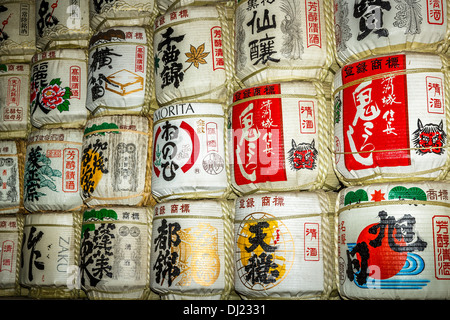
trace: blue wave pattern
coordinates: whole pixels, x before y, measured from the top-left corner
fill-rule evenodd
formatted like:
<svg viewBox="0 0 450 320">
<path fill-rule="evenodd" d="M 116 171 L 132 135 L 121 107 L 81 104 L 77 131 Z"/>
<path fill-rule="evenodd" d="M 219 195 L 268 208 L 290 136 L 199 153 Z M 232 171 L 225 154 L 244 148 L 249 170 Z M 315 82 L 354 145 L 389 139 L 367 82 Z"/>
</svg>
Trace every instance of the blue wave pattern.
<svg viewBox="0 0 450 320">
<path fill-rule="evenodd" d="M 393 277 L 389 279 L 375 279 L 368 276 L 367 281 L 364 285 L 359 285 L 355 280 L 353 281 L 355 285 L 361 288 L 366 289 L 421 289 L 426 286 L 431 281 L 424 279 L 402 279 L 403 276 L 415 276 L 419 274 L 423 271 L 425 267 L 425 263 L 422 258 L 418 255 L 413 253 L 408 253 L 406 259 L 405 264 L 401 270 Z M 350 252 L 357 243 L 348 243 L 347 245 Z M 358 272 L 354 273 L 358 275 Z"/>
</svg>

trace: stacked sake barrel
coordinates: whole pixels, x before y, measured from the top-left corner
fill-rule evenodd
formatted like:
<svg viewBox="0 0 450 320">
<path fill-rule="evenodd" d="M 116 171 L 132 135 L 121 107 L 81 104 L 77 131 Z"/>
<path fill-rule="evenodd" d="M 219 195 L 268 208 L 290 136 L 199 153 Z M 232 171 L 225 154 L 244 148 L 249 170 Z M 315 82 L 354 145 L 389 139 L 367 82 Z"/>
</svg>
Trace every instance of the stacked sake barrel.
<svg viewBox="0 0 450 320">
<path fill-rule="evenodd" d="M 366 1 L 338 1 L 335 7 L 336 52 L 341 68 L 335 75 L 333 92 L 334 108 L 334 159 L 336 173 L 346 187 L 339 194 L 336 206 L 336 279 L 341 297 L 345 299 L 449 299 L 450 287 L 443 254 L 448 248 L 448 230 L 450 215 L 448 198 L 449 182 L 444 180 L 449 170 L 450 158 L 447 139 L 450 127 L 448 60 L 447 52 L 449 43 L 448 1 L 425 2 L 411 1 L 370 3 Z"/>
<path fill-rule="evenodd" d="M 155 2 L 141 1 L 109 2 L 89 1 L 92 33 L 88 47 L 88 70 L 86 107 L 90 114 L 83 133 L 80 192 L 85 206 L 82 221 L 80 261 L 80 284 L 89 299 L 114 299 L 118 300 L 133 299 L 156 299 L 149 289 L 151 233 L 152 219 L 150 206 L 154 204 L 151 195 L 151 163 L 152 123 L 150 118 L 153 78 L 152 72 L 153 54 L 151 25 L 156 15 Z"/>
<path fill-rule="evenodd" d="M 155 21 L 153 42 L 155 61 L 154 77 L 155 93 L 158 108 L 153 113 L 152 193 L 158 203 L 154 206 L 151 263 L 151 288 L 163 299 L 236 299 L 234 291 L 233 242 L 233 219 L 234 215 L 227 150 L 227 121 L 226 106 L 227 96 L 234 89 L 232 24 L 233 2 L 221 1 L 206 3 L 192 1 L 176 2 L 159 1 L 160 14 Z"/>
<path fill-rule="evenodd" d="M 340 184 L 333 170 L 331 147 L 330 79 L 332 71 L 335 67 L 332 25 L 332 1 L 304 1 L 286 0 L 255 3 L 251 1 L 238 1 L 235 11 L 236 76 L 240 85 L 229 98 L 229 129 L 230 166 L 232 186 L 238 197 L 235 202 L 236 213 L 235 228 L 235 282 L 236 290 L 243 299 L 331 299 L 335 297 L 333 255 L 333 216 L 336 191 Z"/>
<path fill-rule="evenodd" d="M 19 278 L 20 285 L 28 290 L 28 296 L 34 298 L 79 298 L 83 296 L 79 288 L 78 269 L 83 202 L 80 193 L 80 175 L 82 152 L 83 129 L 88 117 L 86 106 L 87 60 L 87 41 L 90 33 L 88 1 L 72 1 L 70 4 L 40 0 L 32 2 L 34 17 L 32 26 L 37 49 L 29 63 L 29 116 L 30 132 L 27 134 L 23 182 L 23 204 L 28 213 L 24 218 L 20 273 Z"/>
<path fill-rule="evenodd" d="M 34 29 L 35 13 L 34 1 L 1 1 L 0 6 L 0 20 L 2 24 L 0 35 L 0 104 L 1 108 L 0 123 L 0 162 L 1 178 L 0 201 L 0 296 L 17 296 L 26 295 L 27 291 L 19 285 L 19 280 L 24 222 L 26 211 L 24 207 L 23 186 L 26 139 L 30 129 L 29 112 L 30 59 L 36 51 L 35 27 Z"/>
</svg>

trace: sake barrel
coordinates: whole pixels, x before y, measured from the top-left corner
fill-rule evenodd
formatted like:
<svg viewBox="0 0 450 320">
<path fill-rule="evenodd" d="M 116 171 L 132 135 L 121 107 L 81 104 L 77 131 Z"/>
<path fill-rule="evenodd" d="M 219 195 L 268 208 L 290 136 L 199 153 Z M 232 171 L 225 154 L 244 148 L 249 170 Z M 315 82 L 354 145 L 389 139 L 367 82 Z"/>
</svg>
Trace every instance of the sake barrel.
<svg viewBox="0 0 450 320">
<path fill-rule="evenodd" d="M 84 126 L 87 117 L 86 100 L 87 59 L 85 51 L 80 49 L 60 49 L 41 52 L 34 55 L 31 64 L 30 97 L 30 114 L 31 124 L 36 128 L 61 126 L 75 128 L 80 128 Z"/>
<path fill-rule="evenodd" d="M 35 0 L 35 20 L 36 46 L 42 50 L 48 50 L 58 48 L 86 48 L 90 34 L 89 7 L 88 0 L 53 1 L 51 0 Z"/>
<path fill-rule="evenodd" d="M 334 48 L 331 34 L 332 30 L 331 25 L 332 13 L 331 2 L 326 0 L 294 0 L 268 1 L 256 6 L 254 0 L 237 1 L 235 13 L 236 76 L 247 86 L 254 86 L 273 82 L 312 79 L 323 81 L 328 79 L 329 68 L 331 68 L 334 60 Z"/>
<path fill-rule="evenodd" d="M 229 183 L 228 156 L 225 140 L 225 116 L 222 105 L 205 103 L 187 103 L 173 105 L 157 109 L 154 114 L 153 143 L 152 193 L 156 199 L 197 198 L 225 197 L 232 191 Z"/>
<path fill-rule="evenodd" d="M 335 288 L 334 281 L 333 234 L 333 216 L 337 193 L 319 190 L 314 192 L 288 192 L 257 194 L 237 198 L 235 202 L 236 217 L 235 222 L 235 291 L 245 299 L 328 299 Z"/>
<path fill-rule="evenodd" d="M 151 257 L 150 282 L 151 289 L 160 295 L 162 300 L 178 300 L 183 299 L 202 300 L 216 299 L 227 300 L 233 297 L 233 266 L 232 262 L 233 246 L 233 240 L 232 221 L 234 214 L 232 203 L 226 200 L 179 200 L 159 203 L 154 208 Z"/>
<path fill-rule="evenodd" d="M 18 60 L 22 62 L 29 62 L 37 49 L 36 47 L 35 24 L 35 5 L 33 0 L 20 0 L 16 1 L 3 1 L 0 5 L 0 20 L 2 23 L 2 27 L 0 35 L 0 56 L 3 64 L 5 63 L 4 59 L 9 60 Z"/>
<path fill-rule="evenodd" d="M 0 117 L 0 137 L 5 138 L 24 138 L 27 136 L 29 127 L 29 102 L 30 96 L 29 92 L 30 82 L 30 68 L 28 63 L 8 63 L 4 64 L 0 64 Z"/>
<path fill-rule="evenodd" d="M 185 102 L 205 102 L 224 103 L 227 98 L 227 87 L 231 82 L 231 73 L 233 69 L 232 42 L 230 31 L 230 20 L 233 12 L 225 6 L 187 6 L 174 9 L 157 18 L 155 22 L 154 41 L 155 71 L 155 91 L 157 102 L 162 106 Z"/>
<path fill-rule="evenodd" d="M 346 65 L 336 74 L 334 85 L 335 142 L 334 146 L 336 173 L 344 184 L 351 185 L 398 180 L 442 179 L 448 169 L 448 109 L 447 100 L 448 88 L 442 68 L 442 60 L 438 55 L 411 53 L 379 56 Z"/>
<path fill-rule="evenodd" d="M 150 295 L 149 280 L 151 225 L 150 208 L 146 207 L 103 207 L 84 210 L 82 229 L 80 255 L 80 279 L 82 288 L 86 293 L 87 297 L 92 300 L 101 299 L 145 299 Z M 100 264 L 101 270 L 97 269 Z"/>
<path fill-rule="evenodd" d="M 229 137 L 231 169 L 231 182 L 234 189 L 241 194 L 246 194 L 258 191 L 285 191 L 292 190 L 333 189 L 337 187 L 339 183 L 333 171 L 332 159 L 329 150 L 331 142 L 329 135 L 331 123 L 321 84 L 317 82 L 298 82 L 277 83 L 243 89 L 235 92 L 233 96 L 233 102 L 229 108 L 230 130 Z"/>
<path fill-rule="evenodd" d="M 121 205 L 140 206 L 146 203 L 150 194 L 150 180 L 151 175 L 150 168 L 151 151 L 150 131 L 151 123 L 148 118 L 136 116 L 103 116 L 93 118 L 89 120 L 84 131 L 82 160 L 81 165 L 81 194 L 84 201 L 89 207 L 100 205 Z"/>
<path fill-rule="evenodd" d="M 22 247 L 21 245 L 23 230 L 24 218 L 22 214 L 18 214 L 4 215 L 0 216 L 0 246 L 2 254 L 1 253 L 0 268 L 0 296 L 14 296 L 16 297 L 21 295 L 21 289 L 18 281 L 19 277 L 20 259 Z"/>
<path fill-rule="evenodd" d="M 18 213 L 23 211 L 23 197 L 22 193 L 24 173 L 25 147 L 25 140 L 0 140 L 0 168 L 1 176 L 0 180 L 1 184 L 0 201 L 0 215 L 7 214 Z"/>
<path fill-rule="evenodd" d="M 24 205 L 26 209 L 32 212 L 71 211 L 78 211 L 82 209 L 83 202 L 80 193 L 80 168 L 81 164 L 83 131 L 80 129 L 42 129 L 31 132 L 28 138 L 26 149 L 23 189 Z"/>
<path fill-rule="evenodd" d="M 148 29 L 140 26 L 134 27 L 118 27 L 100 30 L 90 38 L 88 65 L 89 63 L 86 107 L 93 115 L 113 114 L 138 113 L 149 108 L 152 89 L 152 75 L 150 64 L 153 63 L 152 50 L 149 46 L 151 39 Z"/>
<path fill-rule="evenodd" d="M 366 186 L 357 186 L 342 189 L 339 194 L 337 206 L 337 215 L 338 221 L 336 234 L 338 252 L 337 273 L 340 295 L 346 299 L 374 299 L 393 300 L 406 299 L 425 300 L 448 299 L 450 294 L 448 259 L 445 255 L 449 248 L 448 240 L 448 229 L 450 221 L 450 213 L 448 195 L 450 184 L 436 181 L 420 182 L 376 183 Z"/>
<path fill-rule="evenodd" d="M 435 53 L 445 51 L 448 46 L 448 38 L 449 26 L 447 17 L 449 5 L 448 1 L 385 1 L 352 0 L 348 1 L 335 1 L 335 17 L 334 21 L 337 58 L 341 64 L 346 64 L 371 57 L 372 55 L 391 54 L 406 51 Z"/>
<path fill-rule="evenodd" d="M 105 1 L 89 0 L 90 24 L 91 28 L 95 31 L 105 28 L 120 26 L 137 26 L 150 25 L 157 14 L 157 9 L 154 0 L 135 0 L 113 1 Z"/>
<path fill-rule="evenodd" d="M 80 292 L 78 274 L 78 261 L 80 253 L 81 218 L 81 212 L 74 213 L 62 212 L 56 213 L 35 213 L 26 215 L 23 230 L 23 241 L 19 280 L 20 285 L 25 288 L 30 289 L 28 294 L 30 298 L 48 299 L 52 298 L 61 299 L 75 299 L 81 296 Z"/>
</svg>

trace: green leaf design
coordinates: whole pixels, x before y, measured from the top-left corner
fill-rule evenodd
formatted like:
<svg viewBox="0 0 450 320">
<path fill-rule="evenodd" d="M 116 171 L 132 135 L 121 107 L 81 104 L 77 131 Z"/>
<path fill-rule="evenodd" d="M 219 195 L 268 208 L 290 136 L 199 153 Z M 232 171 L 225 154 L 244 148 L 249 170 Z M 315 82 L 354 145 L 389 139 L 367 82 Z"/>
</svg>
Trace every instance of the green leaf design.
<svg viewBox="0 0 450 320">
<path fill-rule="evenodd" d="M 364 201 L 368 201 L 369 199 L 366 191 L 362 189 L 357 189 L 359 190 L 348 192 L 345 197 L 344 204 L 346 205 L 354 203 L 358 203 Z"/>
<path fill-rule="evenodd" d="M 90 221 L 101 221 L 108 220 L 106 221 L 118 220 L 118 216 L 116 212 L 116 211 L 109 209 L 103 208 L 99 210 L 94 209 L 89 211 L 85 211 L 83 215 L 83 221 L 89 222 Z M 84 235 L 84 233 L 87 228 L 90 232 L 91 231 L 95 230 L 95 224 L 84 223 L 82 227 L 82 238 Z"/>
<path fill-rule="evenodd" d="M 70 101 L 66 100 L 64 102 L 57 106 L 57 109 L 61 112 L 65 111 L 69 111 Z"/>
<path fill-rule="evenodd" d="M 66 100 L 67 100 L 68 98 L 69 100 L 72 95 L 71 89 L 68 87 L 63 88 L 65 89 L 65 93 L 62 98 Z"/>
<path fill-rule="evenodd" d="M 55 85 L 55 84 L 59 86 L 61 85 L 61 81 L 60 78 L 54 78 L 56 79 L 52 79 L 49 84 L 51 85 Z"/>
<path fill-rule="evenodd" d="M 406 200 L 404 199 L 417 200 L 426 201 L 427 199 L 426 193 L 420 188 L 416 187 L 407 188 L 403 186 L 397 186 L 393 188 L 392 188 L 389 193 L 388 199 L 392 200 L 393 199 Z"/>
<path fill-rule="evenodd" d="M 109 123 L 105 122 L 100 125 L 97 125 L 95 124 L 90 127 L 86 127 L 84 131 L 84 133 L 85 135 L 90 133 L 92 132 L 99 131 L 107 129 L 119 129 L 118 125 L 114 123 Z M 100 132 L 96 134 L 105 135 L 105 132 Z M 119 133 L 119 131 L 111 131 L 111 133 Z"/>
<path fill-rule="evenodd" d="M 160 59 L 157 55 L 155 55 L 154 60 L 155 70 L 157 71 L 159 67 L 159 63 Z"/>
</svg>

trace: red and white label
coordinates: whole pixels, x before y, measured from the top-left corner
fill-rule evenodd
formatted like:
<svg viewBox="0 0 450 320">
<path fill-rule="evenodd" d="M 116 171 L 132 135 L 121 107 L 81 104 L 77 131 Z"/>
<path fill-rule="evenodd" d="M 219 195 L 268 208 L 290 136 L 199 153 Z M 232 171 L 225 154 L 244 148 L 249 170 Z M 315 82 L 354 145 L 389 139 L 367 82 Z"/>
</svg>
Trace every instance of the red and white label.
<svg viewBox="0 0 450 320">
<path fill-rule="evenodd" d="M 313 101 L 299 101 L 300 124 L 300 129 L 301 133 L 306 134 L 312 134 L 316 133 L 315 110 Z"/>
<path fill-rule="evenodd" d="M 72 94 L 71 97 L 72 98 L 80 99 L 80 94 L 81 86 L 80 88 L 81 76 L 81 68 L 78 66 L 71 66 L 70 69 L 70 78 L 69 85 Z"/>
<path fill-rule="evenodd" d="M 138 46 L 136 47 L 135 66 L 135 72 L 144 72 L 145 54 L 145 47 L 143 46 Z"/>
<path fill-rule="evenodd" d="M 443 1 L 441 0 L 427 0 L 427 19 L 429 24 L 443 25 L 444 20 Z"/>
<path fill-rule="evenodd" d="M 441 78 L 428 76 L 426 77 L 427 97 L 427 104 L 428 112 L 431 113 L 444 114 L 444 98 L 443 93 L 444 88 L 443 86 L 443 82 Z"/>
<path fill-rule="evenodd" d="M 7 240 L 2 243 L 1 248 L 1 249 L 0 272 L 5 271 L 13 272 L 12 271 L 13 263 L 15 252 L 15 247 L 14 242 L 10 240 Z"/>
<path fill-rule="evenodd" d="M 274 94 L 280 94 L 280 85 L 268 85 L 239 91 L 234 94 L 234 102 L 253 96 L 260 96 L 260 98 L 240 103 L 233 106 L 232 118 L 233 140 L 233 155 L 234 177 L 237 185 L 243 185 L 251 183 L 261 183 L 269 181 L 286 181 L 285 162 L 283 137 L 282 106 L 281 98 L 275 97 L 269 97 L 265 98 L 265 95 Z"/>
<path fill-rule="evenodd" d="M 221 27 L 217 26 L 216 26 L 211 29 L 212 57 L 213 55 L 213 70 L 221 69 L 225 69 L 222 42 L 222 31 Z"/>
<path fill-rule="evenodd" d="M 345 66 L 342 71 L 343 85 L 350 85 L 343 90 L 343 118 L 344 156 L 346 168 L 350 171 L 377 167 L 404 166 L 410 165 L 407 88 L 406 75 L 400 72 L 406 69 L 405 55 L 395 55 L 364 60 Z M 350 83 L 356 81 L 355 85 Z M 401 71 L 397 74 L 392 73 Z"/>
<path fill-rule="evenodd" d="M 446 280 L 450 280 L 450 251 L 449 234 L 450 216 L 433 216 L 433 227 L 434 247 L 435 269 L 435 275 L 437 279 Z"/>
<path fill-rule="evenodd" d="M 321 36 L 320 13 L 320 9 L 319 0 L 305 0 L 306 18 L 306 23 L 307 43 L 307 47 L 316 46 L 321 48 Z"/>
<path fill-rule="evenodd" d="M 305 261 L 320 261 L 319 248 L 319 223 L 304 223 L 304 237 L 305 241 L 304 248 L 304 257 Z"/>
<path fill-rule="evenodd" d="M 15 107 L 19 106 L 20 100 L 20 87 L 21 81 L 18 77 L 13 77 L 9 79 L 8 78 L 7 98 L 6 106 L 11 107 Z"/>
<path fill-rule="evenodd" d="M 80 191 L 78 190 L 79 172 L 78 164 L 79 158 L 79 150 L 75 148 L 65 148 L 63 151 L 63 166 L 62 187 L 64 192 L 74 193 Z"/>
<path fill-rule="evenodd" d="M 218 147 L 218 142 L 219 138 L 218 133 L 218 124 L 214 122 L 208 122 L 206 125 L 206 134 L 207 152 L 213 152 L 211 151 L 219 152 Z"/>
</svg>

